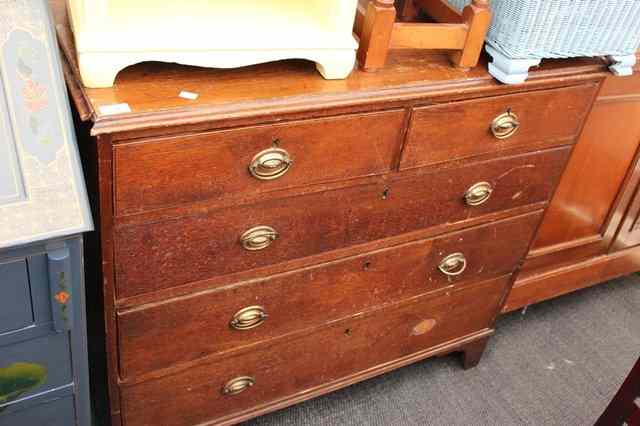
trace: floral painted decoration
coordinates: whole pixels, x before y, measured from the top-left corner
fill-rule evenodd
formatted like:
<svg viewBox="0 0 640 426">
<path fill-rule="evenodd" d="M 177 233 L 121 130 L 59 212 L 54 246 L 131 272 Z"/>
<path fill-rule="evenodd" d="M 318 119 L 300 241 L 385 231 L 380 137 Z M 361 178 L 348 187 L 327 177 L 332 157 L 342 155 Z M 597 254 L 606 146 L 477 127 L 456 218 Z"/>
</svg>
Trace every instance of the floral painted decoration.
<svg viewBox="0 0 640 426">
<path fill-rule="evenodd" d="M 65 305 L 71 297 L 69 293 L 65 291 L 59 291 L 55 296 L 55 298 L 60 304 Z"/>
</svg>

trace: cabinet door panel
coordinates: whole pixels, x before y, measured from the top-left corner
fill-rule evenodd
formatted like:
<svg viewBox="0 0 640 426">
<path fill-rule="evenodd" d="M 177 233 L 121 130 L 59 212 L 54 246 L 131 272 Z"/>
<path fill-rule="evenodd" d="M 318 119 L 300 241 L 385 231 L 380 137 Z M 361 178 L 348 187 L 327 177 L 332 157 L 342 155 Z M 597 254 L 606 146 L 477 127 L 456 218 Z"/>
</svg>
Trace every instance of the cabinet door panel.
<svg viewBox="0 0 640 426">
<path fill-rule="evenodd" d="M 542 224 L 534 243 L 532 255 L 549 253 L 596 242 L 601 242 L 601 251 L 606 251 L 610 237 L 608 218 L 637 150 L 640 139 L 640 102 L 614 102 L 606 101 L 597 103 L 590 115 L 581 138 L 577 144 L 555 195 Z"/>
</svg>

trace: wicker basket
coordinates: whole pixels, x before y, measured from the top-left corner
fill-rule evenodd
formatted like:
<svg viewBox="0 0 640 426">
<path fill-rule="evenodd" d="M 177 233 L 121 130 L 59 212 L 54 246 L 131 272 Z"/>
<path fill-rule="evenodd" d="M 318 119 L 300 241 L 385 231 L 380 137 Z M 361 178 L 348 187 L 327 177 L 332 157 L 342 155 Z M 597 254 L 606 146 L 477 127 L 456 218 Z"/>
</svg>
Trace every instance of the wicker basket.
<svg viewBox="0 0 640 426">
<path fill-rule="evenodd" d="M 613 71 L 622 74 L 629 74 L 632 70 L 635 53 L 640 46 L 640 0 L 492 0 L 493 21 L 487 37 L 487 49 L 494 59 L 513 67 L 513 60 L 527 60 L 520 65 L 536 63 L 545 58 L 561 58 L 585 56 L 613 56 L 614 66 Z M 471 2 L 468 0 L 446 0 L 455 8 L 460 10 Z"/>
</svg>

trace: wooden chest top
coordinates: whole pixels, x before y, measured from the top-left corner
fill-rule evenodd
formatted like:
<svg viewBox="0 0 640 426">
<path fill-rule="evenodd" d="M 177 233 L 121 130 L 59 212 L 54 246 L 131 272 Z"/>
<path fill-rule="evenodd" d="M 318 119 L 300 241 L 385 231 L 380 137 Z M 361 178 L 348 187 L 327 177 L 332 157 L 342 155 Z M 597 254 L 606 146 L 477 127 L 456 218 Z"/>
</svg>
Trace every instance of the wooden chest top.
<svg viewBox="0 0 640 426">
<path fill-rule="evenodd" d="M 347 80 L 327 81 L 318 76 L 313 63 L 293 60 L 277 62 L 230 70 L 201 68 L 162 63 L 144 63 L 127 68 L 120 73 L 113 88 L 89 89 L 82 86 L 74 59 L 66 63 L 67 83 L 81 118 L 93 122 L 92 135 L 111 134 L 114 140 L 167 133 L 168 126 L 180 126 L 190 130 L 232 127 L 259 123 L 263 124 L 305 117 L 361 110 L 386 109 L 411 103 L 424 106 L 443 100 L 464 99 L 526 91 L 549 86 L 567 85 L 606 74 L 606 64 L 598 58 L 584 58 L 556 61 L 550 60 L 534 71 L 526 85 L 506 86 L 495 81 L 487 71 L 485 57 L 480 66 L 467 70 L 451 67 L 447 54 L 408 50 L 392 52 L 386 68 L 374 73 L 355 70 Z M 63 0 L 50 0 L 58 22 L 59 41 L 68 58 L 75 58 L 73 39 L 68 26 Z M 197 99 L 188 99 L 179 95 L 183 92 L 197 95 Z"/>
</svg>

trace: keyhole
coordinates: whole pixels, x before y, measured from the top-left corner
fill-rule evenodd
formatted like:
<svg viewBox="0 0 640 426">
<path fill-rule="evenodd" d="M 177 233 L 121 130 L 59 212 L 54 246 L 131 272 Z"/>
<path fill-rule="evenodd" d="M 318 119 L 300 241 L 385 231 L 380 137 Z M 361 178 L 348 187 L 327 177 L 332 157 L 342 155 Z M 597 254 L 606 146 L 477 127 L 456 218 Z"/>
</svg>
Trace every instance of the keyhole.
<svg viewBox="0 0 640 426">
<path fill-rule="evenodd" d="M 369 261 L 365 261 L 364 265 L 363 266 L 364 270 L 369 270 L 371 267 L 371 262 Z"/>
<path fill-rule="evenodd" d="M 352 335 L 352 331 L 349 327 L 348 329 L 346 329 L 344 333 L 346 334 L 344 335 L 350 336 Z"/>
<path fill-rule="evenodd" d="M 383 191 L 382 198 L 384 200 L 385 200 L 389 198 L 390 194 L 390 190 L 391 189 L 387 188 Z"/>
</svg>

